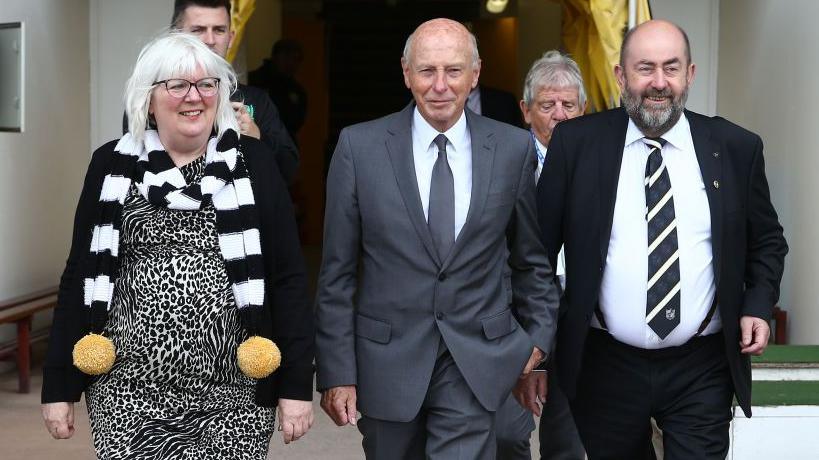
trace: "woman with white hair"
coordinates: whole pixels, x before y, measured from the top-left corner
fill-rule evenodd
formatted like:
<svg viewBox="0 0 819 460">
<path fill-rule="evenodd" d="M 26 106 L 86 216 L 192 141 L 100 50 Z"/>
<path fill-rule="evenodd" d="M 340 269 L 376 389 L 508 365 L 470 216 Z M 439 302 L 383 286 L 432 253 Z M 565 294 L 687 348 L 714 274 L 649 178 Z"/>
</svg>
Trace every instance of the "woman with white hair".
<svg viewBox="0 0 819 460">
<path fill-rule="evenodd" d="M 152 41 L 141 52 L 126 88 L 125 100 L 130 130 L 120 140 L 107 143 L 93 154 L 76 213 L 72 246 L 62 278 L 44 371 L 42 399 L 45 424 L 55 439 L 72 436 L 74 404 L 85 391 L 95 448 L 99 458 L 134 459 L 138 458 L 265 459 L 278 406 L 279 427 L 286 443 L 303 436 L 312 423 L 313 324 L 295 221 L 287 189 L 266 146 L 252 137 L 239 137 L 229 97 L 237 82 L 231 66 L 193 36 L 171 32 Z"/>
</svg>

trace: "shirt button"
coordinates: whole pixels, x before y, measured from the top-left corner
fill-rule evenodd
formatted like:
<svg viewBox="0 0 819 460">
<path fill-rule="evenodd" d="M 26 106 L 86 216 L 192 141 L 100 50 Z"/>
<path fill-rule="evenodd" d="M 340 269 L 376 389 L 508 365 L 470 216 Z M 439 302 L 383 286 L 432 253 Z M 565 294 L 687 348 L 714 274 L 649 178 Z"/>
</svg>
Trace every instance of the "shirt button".
<svg viewBox="0 0 819 460">
<path fill-rule="evenodd" d="M 435 314 L 437 320 L 443 320 L 444 316 L 444 314 L 440 312 L 437 312 L 436 315 Z"/>
<path fill-rule="evenodd" d="M 438 277 L 438 280 L 443 282 L 444 281 L 445 281 L 447 277 L 445 273 L 440 273 Z"/>
</svg>

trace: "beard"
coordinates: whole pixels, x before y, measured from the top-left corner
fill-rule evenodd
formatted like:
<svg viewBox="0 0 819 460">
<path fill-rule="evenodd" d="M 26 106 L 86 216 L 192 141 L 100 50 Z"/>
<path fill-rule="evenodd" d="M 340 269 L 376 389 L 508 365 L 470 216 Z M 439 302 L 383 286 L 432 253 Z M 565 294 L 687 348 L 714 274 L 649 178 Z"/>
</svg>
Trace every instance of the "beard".
<svg viewBox="0 0 819 460">
<path fill-rule="evenodd" d="M 674 97 L 670 87 L 666 87 L 665 90 L 660 91 L 650 88 L 641 94 L 633 92 L 626 81 L 625 89 L 621 92 L 621 101 L 627 113 L 636 126 L 648 137 L 658 137 L 668 131 L 679 119 L 684 110 L 688 94 L 688 87 L 686 86 L 678 97 Z M 644 103 L 644 99 L 650 97 L 670 97 L 670 104 L 663 108 L 648 108 Z"/>
</svg>

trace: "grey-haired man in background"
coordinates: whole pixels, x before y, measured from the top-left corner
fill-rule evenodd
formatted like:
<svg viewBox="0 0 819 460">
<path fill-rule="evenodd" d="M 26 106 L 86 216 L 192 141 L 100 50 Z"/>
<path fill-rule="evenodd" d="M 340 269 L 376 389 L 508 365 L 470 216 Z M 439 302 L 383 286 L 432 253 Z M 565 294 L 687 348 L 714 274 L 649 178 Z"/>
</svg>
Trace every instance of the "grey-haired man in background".
<svg viewBox="0 0 819 460">
<path fill-rule="evenodd" d="M 556 50 L 550 50 L 532 64 L 526 78 L 520 108 L 533 138 L 538 162 L 534 180 L 538 182 L 553 129 L 562 121 L 582 115 L 586 107 L 586 96 L 581 74 L 575 61 Z M 540 382 L 541 400 L 532 402 L 531 411 L 541 415 L 539 437 L 541 458 L 552 460 L 584 460 L 584 450 L 575 426 L 566 397 L 558 387 L 554 367 L 550 364 L 531 376 Z M 530 436 L 535 427 L 532 415 L 510 396 L 497 413 L 496 423 L 498 450 L 497 459 L 502 460 L 531 459 Z M 564 259 L 561 251 L 555 271 L 561 286 L 565 285 Z"/>
</svg>

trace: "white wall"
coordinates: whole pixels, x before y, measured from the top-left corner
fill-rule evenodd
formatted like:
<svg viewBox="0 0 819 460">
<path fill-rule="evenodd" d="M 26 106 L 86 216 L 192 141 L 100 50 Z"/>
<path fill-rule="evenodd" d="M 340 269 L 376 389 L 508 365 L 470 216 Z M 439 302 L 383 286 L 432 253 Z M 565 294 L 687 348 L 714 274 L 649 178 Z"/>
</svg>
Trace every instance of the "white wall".
<svg viewBox="0 0 819 460">
<path fill-rule="evenodd" d="M 692 55 L 692 60 L 696 65 L 695 81 L 690 91 L 688 101 L 686 105 L 688 109 L 704 114 L 715 115 L 717 107 L 717 90 L 719 38 L 719 0 L 650 0 L 653 18 L 670 20 L 683 28 L 689 37 Z"/>
<path fill-rule="evenodd" d="M 787 258 L 780 303 L 789 313 L 789 338 L 792 343 L 819 344 L 819 292 L 817 288 L 817 262 L 819 258 L 819 223 L 817 209 L 819 193 L 819 159 L 815 134 L 819 125 L 819 115 L 814 104 L 819 100 L 819 86 L 816 80 L 819 69 L 816 48 L 819 38 L 816 20 L 819 15 L 819 3 L 814 0 L 722 0 L 721 10 L 718 111 L 727 118 L 761 135 L 765 145 L 766 169 L 774 205 L 778 212 L 791 250 Z"/>
<path fill-rule="evenodd" d="M 4 129 L 17 131 L 21 126 L 21 85 L 22 55 L 24 51 L 22 47 L 22 27 L 17 23 L 4 23 L 12 26 L 8 27 L 0 27 L 0 129 Z"/>
<path fill-rule="evenodd" d="M 88 0 L 3 0 L 0 10 L 0 22 L 24 22 L 24 93 L 25 107 L 24 133 L 0 133 L 0 254 L 0 299 L 5 299 L 57 284 L 69 249 L 74 210 L 90 155 L 89 135 Z M 13 326 L 1 326 L 0 342 L 12 336 Z"/>
<path fill-rule="evenodd" d="M 91 81 L 92 85 L 91 100 L 91 144 L 97 147 L 110 140 L 120 137 L 122 133 L 123 95 L 125 82 L 131 73 L 139 51 L 150 39 L 168 28 L 173 10 L 173 0 L 90 0 L 90 25 Z"/>
</svg>

